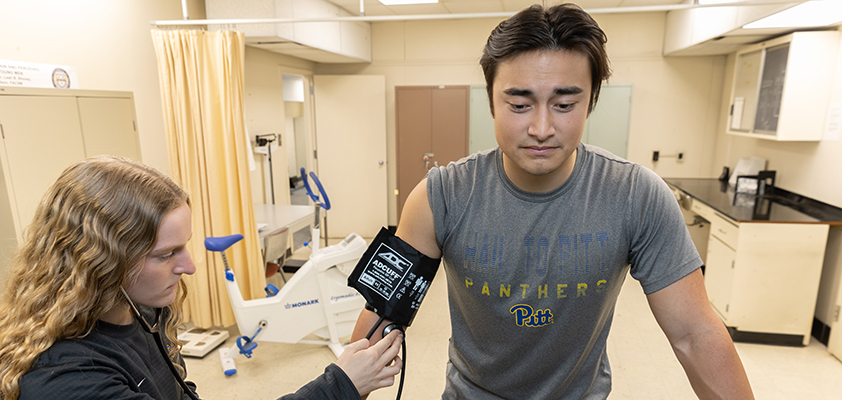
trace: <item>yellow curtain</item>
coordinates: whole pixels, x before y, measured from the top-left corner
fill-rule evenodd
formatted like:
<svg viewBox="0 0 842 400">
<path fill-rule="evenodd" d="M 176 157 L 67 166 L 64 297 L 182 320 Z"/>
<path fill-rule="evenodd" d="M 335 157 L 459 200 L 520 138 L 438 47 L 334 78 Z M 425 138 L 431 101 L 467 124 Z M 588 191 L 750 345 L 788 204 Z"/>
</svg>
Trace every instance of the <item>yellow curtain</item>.
<svg viewBox="0 0 842 400">
<path fill-rule="evenodd" d="M 204 247 L 204 237 L 242 233 L 246 238 L 225 252 L 245 299 L 262 297 L 265 280 L 260 254 L 248 170 L 244 113 L 244 37 L 242 33 L 229 31 L 213 32 L 198 30 L 153 30 L 152 35 L 156 50 L 172 178 L 190 193 L 193 218 L 193 235 L 189 247 L 198 271 L 187 279 L 189 293 L 185 306 L 185 318 L 200 327 L 227 326 L 235 323 L 224 281 L 224 266 L 218 253 L 207 252 Z"/>
</svg>

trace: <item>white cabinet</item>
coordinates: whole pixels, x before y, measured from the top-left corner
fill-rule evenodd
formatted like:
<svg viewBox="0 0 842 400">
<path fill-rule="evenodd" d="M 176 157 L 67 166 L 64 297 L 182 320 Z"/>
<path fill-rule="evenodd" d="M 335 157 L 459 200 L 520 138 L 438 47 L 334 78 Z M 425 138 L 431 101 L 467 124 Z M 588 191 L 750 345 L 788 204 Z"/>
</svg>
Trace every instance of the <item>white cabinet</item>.
<svg viewBox="0 0 842 400">
<path fill-rule="evenodd" d="M 832 82 L 839 44 L 839 31 L 818 31 L 814 32 L 797 32 L 750 46 L 737 52 L 727 129 L 729 134 L 781 141 L 818 141 L 822 139 Z"/>
<path fill-rule="evenodd" d="M 241 24 L 209 25 L 209 29 L 233 29 L 244 33 L 247 45 L 320 63 L 355 63 L 372 61 L 372 45 L 371 22 L 365 21 L 310 21 L 308 22 L 288 22 L 273 24 Z M 345 18 L 354 16 L 342 7 L 326 0 L 253 0 L 243 1 L 221 0 L 204 0 L 208 19 L 285 19 L 292 20 Z"/>
<path fill-rule="evenodd" d="M 705 276 L 705 282 L 709 299 L 714 308 L 728 325 L 732 298 L 732 290 L 734 283 L 734 273 L 736 265 L 737 247 L 739 240 L 739 224 L 732 220 L 711 209 L 709 220 L 711 224 L 710 234 L 708 242 Z"/>
<path fill-rule="evenodd" d="M 0 274 L 1 276 L 26 226 L 31 220 L 37 206 L 46 190 L 64 169 L 75 162 L 94 155 L 113 154 L 141 160 L 132 93 L 69 90 L 4 88 L 0 87 Z"/>
<path fill-rule="evenodd" d="M 735 341 L 746 335 L 769 334 L 776 338 L 774 343 L 800 344 L 807 345 L 809 341 L 829 226 L 822 224 L 795 224 L 760 222 L 737 222 L 716 212 L 712 220 L 706 261 L 705 284 L 709 300 L 726 325 L 731 328 Z"/>
<path fill-rule="evenodd" d="M 728 324 L 728 315 L 730 310 L 731 294 L 733 282 L 733 275 L 736 257 L 736 251 L 728 246 L 715 236 L 711 235 L 707 244 L 707 253 L 705 275 L 705 283 L 709 300 L 714 308 L 726 324 Z"/>
</svg>

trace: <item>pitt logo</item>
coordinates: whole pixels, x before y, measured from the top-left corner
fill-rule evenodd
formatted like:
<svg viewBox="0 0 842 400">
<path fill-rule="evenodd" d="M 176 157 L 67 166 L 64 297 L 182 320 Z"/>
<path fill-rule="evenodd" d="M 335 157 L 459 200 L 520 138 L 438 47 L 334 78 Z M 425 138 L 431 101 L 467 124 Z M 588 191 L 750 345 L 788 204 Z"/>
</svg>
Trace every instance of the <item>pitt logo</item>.
<svg viewBox="0 0 842 400">
<path fill-rule="evenodd" d="M 519 304 L 510 308 L 510 313 L 515 315 L 517 326 L 540 327 L 548 325 L 553 323 L 553 316 L 550 309 L 542 310 L 534 310 L 531 306 L 523 304 Z"/>
</svg>

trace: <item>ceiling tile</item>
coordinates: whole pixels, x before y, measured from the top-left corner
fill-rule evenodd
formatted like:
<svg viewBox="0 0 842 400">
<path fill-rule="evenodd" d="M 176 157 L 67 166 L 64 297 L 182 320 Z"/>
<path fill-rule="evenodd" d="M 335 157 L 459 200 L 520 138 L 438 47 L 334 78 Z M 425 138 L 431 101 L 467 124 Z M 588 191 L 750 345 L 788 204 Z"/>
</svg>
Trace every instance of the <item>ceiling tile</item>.
<svg viewBox="0 0 842 400">
<path fill-rule="evenodd" d="M 501 0 L 471 0 L 463 1 L 449 1 L 444 4 L 450 13 L 458 14 L 471 13 L 502 12 L 504 11 Z"/>
<path fill-rule="evenodd" d="M 390 10 L 399 15 L 414 15 L 437 14 L 448 14 L 447 9 L 440 2 L 435 4 L 427 4 L 405 5 L 399 5 L 387 6 Z"/>
<path fill-rule="evenodd" d="M 382 4 L 378 2 L 375 4 L 369 4 L 369 2 L 365 2 L 365 16 L 383 16 L 398 15 L 388 6 Z M 357 13 L 359 12 L 358 5 L 357 7 Z"/>
<path fill-rule="evenodd" d="M 536 3 L 540 4 L 542 2 L 537 2 L 533 0 L 502 0 L 504 11 L 516 12 L 528 7 L 529 6 Z"/>
</svg>

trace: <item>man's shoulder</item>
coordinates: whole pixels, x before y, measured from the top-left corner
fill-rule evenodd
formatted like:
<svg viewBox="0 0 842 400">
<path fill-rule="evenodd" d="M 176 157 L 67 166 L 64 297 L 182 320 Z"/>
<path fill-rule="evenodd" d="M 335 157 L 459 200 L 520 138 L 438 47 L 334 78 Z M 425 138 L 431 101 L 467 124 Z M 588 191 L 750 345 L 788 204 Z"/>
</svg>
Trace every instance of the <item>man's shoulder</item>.
<svg viewBox="0 0 842 400">
<path fill-rule="evenodd" d="M 624 181 L 629 180 L 639 173 L 641 166 L 640 164 L 624 159 L 609 151 L 599 147 L 582 143 L 580 147 L 582 153 L 577 162 L 582 162 L 581 168 L 588 181 L 604 183 L 605 178 L 611 181 L 616 180 L 620 180 Z"/>
<path fill-rule="evenodd" d="M 449 163 L 447 167 L 460 168 L 465 168 L 486 167 L 492 165 L 496 162 L 497 148 L 493 148 L 484 150 L 473 153 L 456 161 Z"/>
<path fill-rule="evenodd" d="M 605 162 L 617 166 L 632 168 L 640 164 L 638 164 L 630 161 L 618 156 L 611 152 L 598 146 L 582 143 L 582 147 L 587 155 L 589 157 L 596 161 Z"/>
<path fill-rule="evenodd" d="M 584 156 L 587 172 L 591 182 L 598 182 L 603 184 L 610 182 L 617 185 L 617 189 L 627 190 L 633 187 L 639 188 L 665 185 L 661 177 L 656 173 L 642 164 L 627 160 L 616 155 L 607 150 L 591 145 L 583 144 Z"/>
<path fill-rule="evenodd" d="M 476 176 L 476 171 L 486 171 L 495 168 L 497 153 L 497 148 L 477 152 L 452 162 L 445 166 L 441 166 L 437 168 L 433 168 L 429 171 L 428 178 L 441 179 L 445 181 L 472 179 Z"/>
</svg>

